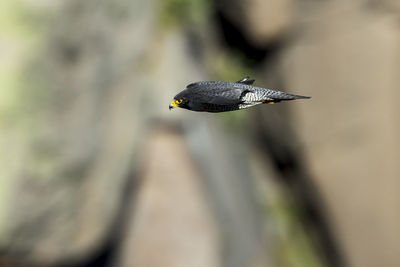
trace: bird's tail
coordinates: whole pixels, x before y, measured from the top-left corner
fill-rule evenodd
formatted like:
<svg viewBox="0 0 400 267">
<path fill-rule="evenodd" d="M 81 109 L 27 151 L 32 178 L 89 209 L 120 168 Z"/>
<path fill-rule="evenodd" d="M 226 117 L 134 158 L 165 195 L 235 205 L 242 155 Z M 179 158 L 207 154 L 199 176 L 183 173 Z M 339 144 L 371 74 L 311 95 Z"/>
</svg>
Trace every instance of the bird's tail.
<svg viewBox="0 0 400 267">
<path fill-rule="evenodd" d="M 296 95 L 290 94 L 286 94 L 286 98 L 281 100 L 288 100 L 303 99 L 309 99 L 312 97 L 308 96 Z"/>
<path fill-rule="evenodd" d="M 292 94 L 288 94 L 280 91 L 275 91 L 277 92 L 271 95 L 270 95 L 268 100 L 264 100 L 263 103 L 271 104 L 276 103 L 282 101 L 294 100 L 299 99 L 308 99 L 312 97 L 306 96 L 296 95 Z M 271 99 L 272 97 L 272 101 Z"/>
</svg>

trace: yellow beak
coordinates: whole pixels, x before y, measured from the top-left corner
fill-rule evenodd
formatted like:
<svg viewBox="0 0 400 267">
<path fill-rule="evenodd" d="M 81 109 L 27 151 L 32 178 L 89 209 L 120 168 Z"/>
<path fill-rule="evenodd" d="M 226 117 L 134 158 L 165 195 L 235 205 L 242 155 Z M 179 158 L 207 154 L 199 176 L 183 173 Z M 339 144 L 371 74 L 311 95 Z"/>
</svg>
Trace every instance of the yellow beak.
<svg viewBox="0 0 400 267">
<path fill-rule="evenodd" d="M 177 101 L 172 101 L 170 105 L 171 106 L 173 107 L 171 108 L 178 107 L 179 107 L 179 102 Z"/>
<path fill-rule="evenodd" d="M 182 102 L 183 101 L 181 98 L 180 100 L 176 100 L 172 101 L 170 105 L 169 106 L 170 111 L 172 108 L 179 107 L 179 106 Z"/>
</svg>

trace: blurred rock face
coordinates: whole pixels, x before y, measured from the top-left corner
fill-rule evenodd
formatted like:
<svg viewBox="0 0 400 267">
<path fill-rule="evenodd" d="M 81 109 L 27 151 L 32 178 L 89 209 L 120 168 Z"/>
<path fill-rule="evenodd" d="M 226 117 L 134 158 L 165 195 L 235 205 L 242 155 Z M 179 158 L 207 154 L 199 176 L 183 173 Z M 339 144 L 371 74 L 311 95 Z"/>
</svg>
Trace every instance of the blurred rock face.
<svg viewBox="0 0 400 267">
<path fill-rule="evenodd" d="M 266 190 L 271 196 L 257 195 L 257 179 L 276 181 L 283 177 L 279 159 L 299 154 L 301 146 L 306 157 L 296 162 L 312 173 L 312 180 L 320 190 L 327 207 L 320 212 L 331 218 L 332 234 L 349 265 L 357 267 L 400 266 L 400 256 L 398 194 L 400 170 L 398 106 L 399 63 L 399 3 L 395 0 L 377 1 L 333 1 L 253 0 L 215 1 L 215 6 L 239 32 L 252 49 L 272 51 L 273 56 L 263 60 L 251 71 L 260 73 L 259 85 L 312 96 L 311 101 L 261 107 L 234 115 L 201 114 L 180 110 L 169 112 L 167 106 L 172 97 L 192 81 L 212 79 L 222 54 L 229 54 L 223 45 L 217 44 L 217 22 L 206 17 L 214 12 L 201 14 L 198 1 L 181 0 L 157 1 L 83 1 L 73 0 L 54 5 L 42 1 L 37 7 L 31 0 L 29 6 L 38 14 L 50 12 L 43 23 L 49 30 L 40 44 L 34 43 L 31 50 L 38 55 L 31 63 L 23 62 L 30 75 L 25 77 L 13 104 L 0 102 L 0 253 L 0 264 L 11 266 L 17 264 L 47 266 L 67 265 L 118 266 L 299 266 L 329 266 L 329 260 L 318 260 L 318 252 L 306 252 L 314 255 L 313 264 L 307 264 L 304 247 L 318 250 L 318 242 L 312 242 L 314 232 L 305 232 L 299 249 L 285 253 L 274 238 L 281 235 L 293 244 L 297 235 L 286 229 L 288 220 L 300 220 L 300 216 L 274 220 L 272 211 L 263 211 L 259 203 L 266 200 L 273 207 L 275 189 Z M 5 69 L 12 69 L 14 41 L 3 44 Z M 298 188 L 288 187 L 280 192 L 289 203 Z M 237 62 L 229 58 L 224 72 L 238 71 Z M 12 83 L 6 83 L 4 99 L 14 99 Z M 108 249 L 114 251 L 108 260 L 96 260 Z M 269 132 L 269 137 L 254 135 L 253 128 Z M 194 14 L 204 16 L 202 24 L 189 18 Z M 258 143 L 269 144 L 276 151 L 268 152 Z M 162 13 L 166 5 L 173 8 L 174 15 Z M 268 50 L 273 42 L 282 44 L 279 50 Z M 166 17 L 175 16 L 170 26 Z"/>
<path fill-rule="evenodd" d="M 321 188 L 333 217 L 338 239 L 343 246 L 351 266 L 398 266 L 400 262 L 400 243 L 395 225 L 400 221 L 400 213 L 397 206 L 400 199 L 396 192 L 399 185 L 398 149 L 400 144 L 397 140 L 399 125 L 396 116 L 398 112 L 394 99 L 398 96 L 399 43 L 398 20 L 392 14 L 378 11 L 361 3 L 357 5 L 343 2 L 329 4 L 307 14 L 307 20 L 300 29 L 304 32 L 282 55 L 284 81 L 289 88 L 294 88 L 313 96 L 313 100 L 307 105 L 298 106 L 296 127 L 306 145 L 307 155 L 318 186 Z"/>
<path fill-rule="evenodd" d="M 117 1 L 113 3 L 90 1 L 66 1 L 55 14 L 48 14 L 49 32 L 42 44 L 43 49 L 35 52 L 40 54 L 28 69 L 39 77 L 26 82 L 28 88 L 21 99 L 22 110 L 27 113 L 15 118 L 16 124 L 10 131 L 15 135 L 2 150 L 3 156 L 14 147 L 20 147 L 17 155 L 12 157 L 13 165 L 3 162 L 2 168 L 9 170 L 7 176 L 2 177 L 4 184 L 9 184 L 8 198 L 1 202 L 4 221 L 1 225 L 1 249 L 9 256 L 28 265 L 35 264 L 42 266 L 85 262 L 95 253 L 103 248 L 113 231 L 113 227 L 121 210 L 124 188 L 131 176 L 133 162 L 132 155 L 139 143 L 141 132 L 139 128 L 140 123 L 133 115 L 139 113 L 140 91 L 131 89 L 132 85 L 143 86 L 129 70 L 134 67 L 148 42 L 149 30 L 152 24 L 149 3 Z M 132 34 L 141 35 L 140 41 L 127 38 L 125 27 L 129 28 Z M 27 81 L 32 74 L 24 73 Z"/>
</svg>

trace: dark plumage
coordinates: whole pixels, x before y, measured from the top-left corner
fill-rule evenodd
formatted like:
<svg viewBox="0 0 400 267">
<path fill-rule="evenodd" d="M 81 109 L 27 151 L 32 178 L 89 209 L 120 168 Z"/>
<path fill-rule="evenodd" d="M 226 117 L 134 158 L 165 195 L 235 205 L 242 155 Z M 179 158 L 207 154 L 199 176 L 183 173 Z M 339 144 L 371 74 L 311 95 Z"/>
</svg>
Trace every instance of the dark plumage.
<svg viewBox="0 0 400 267">
<path fill-rule="evenodd" d="M 253 86 L 254 80 L 251 80 L 247 77 L 237 82 L 210 81 L 198 82 L 189 84 L 186 88 L 175 96 L 169 107 L 171 109 L 175 107 L 183 108 L 194 111 L 207 112 L 222 112 L 242 109 L 264 103 L 271 104 L 285 100 L 289 100 L 309 98 L 311 97 L 289 94 L 282 92 Z"/>
</svg>

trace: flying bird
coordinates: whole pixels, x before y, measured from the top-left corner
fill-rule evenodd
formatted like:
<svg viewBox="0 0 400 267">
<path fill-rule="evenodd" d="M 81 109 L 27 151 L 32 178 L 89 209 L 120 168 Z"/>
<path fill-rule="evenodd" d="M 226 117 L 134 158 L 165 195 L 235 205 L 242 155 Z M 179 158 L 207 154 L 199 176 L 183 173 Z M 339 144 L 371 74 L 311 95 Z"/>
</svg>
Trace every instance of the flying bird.
<svg viewBox="0 0 400 267">
<path fill-rule="evenodd" d="M 289 94 L 279 91 L 253 86 L 254 80 L 250 80 L 248 76 L 236 82 L 212 81 L 204 81 L 192 83 L 187 86 L 186 89 L 177 94 L 169 105 L 169 109 L 177 107 L 200 112 L 224 112 L 238 110 L 247 108 L 261 104 L 273 104 L 282 101 L 300 99 L 306 99 L 311 97 Z"/>
</svg>

